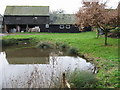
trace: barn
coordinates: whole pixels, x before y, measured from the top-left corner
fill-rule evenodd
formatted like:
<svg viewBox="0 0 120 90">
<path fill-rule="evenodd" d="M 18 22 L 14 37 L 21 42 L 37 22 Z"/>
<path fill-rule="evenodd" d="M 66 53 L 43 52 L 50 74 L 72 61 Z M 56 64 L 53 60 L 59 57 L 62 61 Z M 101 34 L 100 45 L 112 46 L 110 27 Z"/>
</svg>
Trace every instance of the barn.
<svg viewBox="0 0 120 90">
<path fill-rule="evenodd" d="M 4 28 L 4 32 L 12 33 L 17 32 L 27 32 L 32 28 L 38 27 L 40 28 L 40 32 L 44 32 L 61 33 L 78 33 L 80 32 L 78 27 L 76 25 L 75 27 L 76 19 L 77 19 L 75 15 L 76 14 L 50 14 L 49 10 L 49 6 L 7 6 L 4 13 L 4 18 L 3 22 Z"/>
<path fill-rule="evenodd" d="M 40 32 L 48 32 L 49 24 L 49 6 L 7 6 L 4 13 L 4 19 L 3 24 L 4 22 L 4 32 L 9 32 L 7 33 L 14 32 L 26 32 L 29 28 L 38 27 L 40 28 Z"/>
<path fill-rule="evenodd" d="M 75 25 L 76 21 L 76 17 L 75 14 L 51 14 L 50 17 L 50 25 L 49 32 L 58 33 L 76 33 L 80 32 L 78 27 L 76 26 Z"/>
</svg>

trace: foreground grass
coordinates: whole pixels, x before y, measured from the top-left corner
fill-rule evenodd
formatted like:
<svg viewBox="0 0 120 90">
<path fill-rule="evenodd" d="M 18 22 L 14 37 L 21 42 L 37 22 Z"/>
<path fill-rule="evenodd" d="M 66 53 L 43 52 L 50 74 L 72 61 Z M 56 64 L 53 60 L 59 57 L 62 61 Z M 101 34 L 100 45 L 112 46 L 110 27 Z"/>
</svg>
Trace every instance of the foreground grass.
<svg viewBox="0 0 120 90">
<path fill-rule="evenodd" d="M 20 38 L 32 38 L 35 40 L 32 42 L 37 41 L 45 41 L 58 42 L 66 43 L 67 44 L 78 49 L 80 54 L 83 54 L 86 58 L 90 58 L 87 60 L 92 60 L 92 62 L 96 64 L 99 69 L 99 71 L 97 75 L 97 77 L 99 80 L 98 86 L 97 87 L 114 87 L 118 87 L 118 41 L 119 39 L 108 38 L 108 46 L 104 46 L 104 37 L 100 37 L 99 39 L 96 39 L 96 35 L 95 32 L 86 32 L 84 33 L 76 33 L 72 34 L 66 33 L 43 33 L 39 35 L 38 34 L 36 35 L 31 33 L 31 35 L 8 35 L 3 37 L 3 39 Z"/>
</svg>

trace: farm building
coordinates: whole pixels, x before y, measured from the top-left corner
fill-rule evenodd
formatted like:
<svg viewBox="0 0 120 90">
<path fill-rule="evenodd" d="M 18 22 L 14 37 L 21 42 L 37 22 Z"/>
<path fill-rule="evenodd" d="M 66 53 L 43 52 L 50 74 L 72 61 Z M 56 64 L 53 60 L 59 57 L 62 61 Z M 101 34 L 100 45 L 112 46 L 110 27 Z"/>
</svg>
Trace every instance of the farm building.
<svg viewBox="0 0 120 90">
<path fill-rule="evenodd" d="M 4 14 L 4 31 L 7 32 L 19 32 L 23 31 L 24 32 L 28 31 L 29 28 L 38 27 L 40 28 L 40 32 L 48 32 L 49 16 L 49 6 L 7 6 Z"/>
<path fill-rule="evenodd" d="M 76 21 L 76 16 L 73 14 L 50 14 L 49 11 L 49 6 L 7 6 L 4 14 L 4 19 L 3 23 L 4 25 L 4 32 L 12 33 L 15 32 L 28 32 L 32 29 L 35 28 L 39 28 L 38 32 L 50 32 L 67 33 L 76 33 L 80 32 L 78 27 L 77 27 L 74 25 Z"/>
<path fill-rule="evenodd" d="M 76 20 L 76 16 L 73 14 L 51 14 L 50 17 L 50 26 L 49 31 L 51 32 L 55 32 L 68 33 L 78 33 L 79 32 L 79 28 L 75 26 Z"/>
<path fill-rule="evenodd" d="M 2 31 L 2 27 L 3 17 L 4 16 L 0 15 L 0 34 Z"/>
</svg>

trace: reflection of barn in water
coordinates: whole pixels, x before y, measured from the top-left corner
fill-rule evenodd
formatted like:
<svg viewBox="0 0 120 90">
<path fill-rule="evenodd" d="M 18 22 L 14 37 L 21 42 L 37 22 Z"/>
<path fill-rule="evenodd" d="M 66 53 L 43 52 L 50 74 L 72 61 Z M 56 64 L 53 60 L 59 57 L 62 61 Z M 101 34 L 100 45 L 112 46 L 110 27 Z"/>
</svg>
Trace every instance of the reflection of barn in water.
<svg viewBox="0 0 120 90">
<path fill-rule="evenodd" d="M 7 6 L 4 14 L 4 29 L 5 27 L 4 32 L 8 31 L 6 32 L 11 32 L 12 30 L 12 32 L 16 31 L 14 32 L 24 31 L 24 32 L 28 30 L 28 28 L 32 28 L 36 26 L 39 26 L 40 27 L 40 31 L 43 32 L 48 32 L 49 16 L 49 6 Z"/>
<path fill-rule="evenodd" d="M 33 48 L 22 48 L 24 49 L 20 49 L 12 50 L 14 49 L 10 50 L 5 50 L 7 55 L 7 59 L 10 64 L 49 64 L 49 53 L 50 53 L 47 49 L 46 51 L 41 49 Z"/>
</svg>

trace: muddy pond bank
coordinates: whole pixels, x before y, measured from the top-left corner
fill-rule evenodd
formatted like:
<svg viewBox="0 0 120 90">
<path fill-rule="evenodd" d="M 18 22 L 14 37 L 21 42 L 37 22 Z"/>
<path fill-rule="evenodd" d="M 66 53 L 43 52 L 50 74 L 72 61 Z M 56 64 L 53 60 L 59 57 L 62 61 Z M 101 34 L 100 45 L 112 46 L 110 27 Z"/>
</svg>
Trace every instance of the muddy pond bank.
<svg viewBox="0 0 120 90">
<path fill-rule="evenodd" d="M 72 47 L 71 47 L 65 43 L 61 43 L 57 42 L 56 43 L 50 42 L 36 42 L 30 38 L 27 38 L 23 39 L 7 39 L 2 41 L 2 51 L 7 51 L 8 54 L 9 52 L 8 57 L 15 57 L 13 56 L 22 57 L 27 57 L 21 54 L 25 53 L 25 55 L 32 56 L 41 57 L 45 56 L 48 57 L 50 55 L 56 55 L 60 56 L 58 55 L 65 56 L 70 56 L 77 57 L 75 56 L 79 57 L 78 56 L 82 58 L 86 59 L 86 61 L 92 61 L 91 58 L 88 57 L 88 55 L 84 55 L 80 54 L 80 53 L 76 48 Z"/>
</svg>

